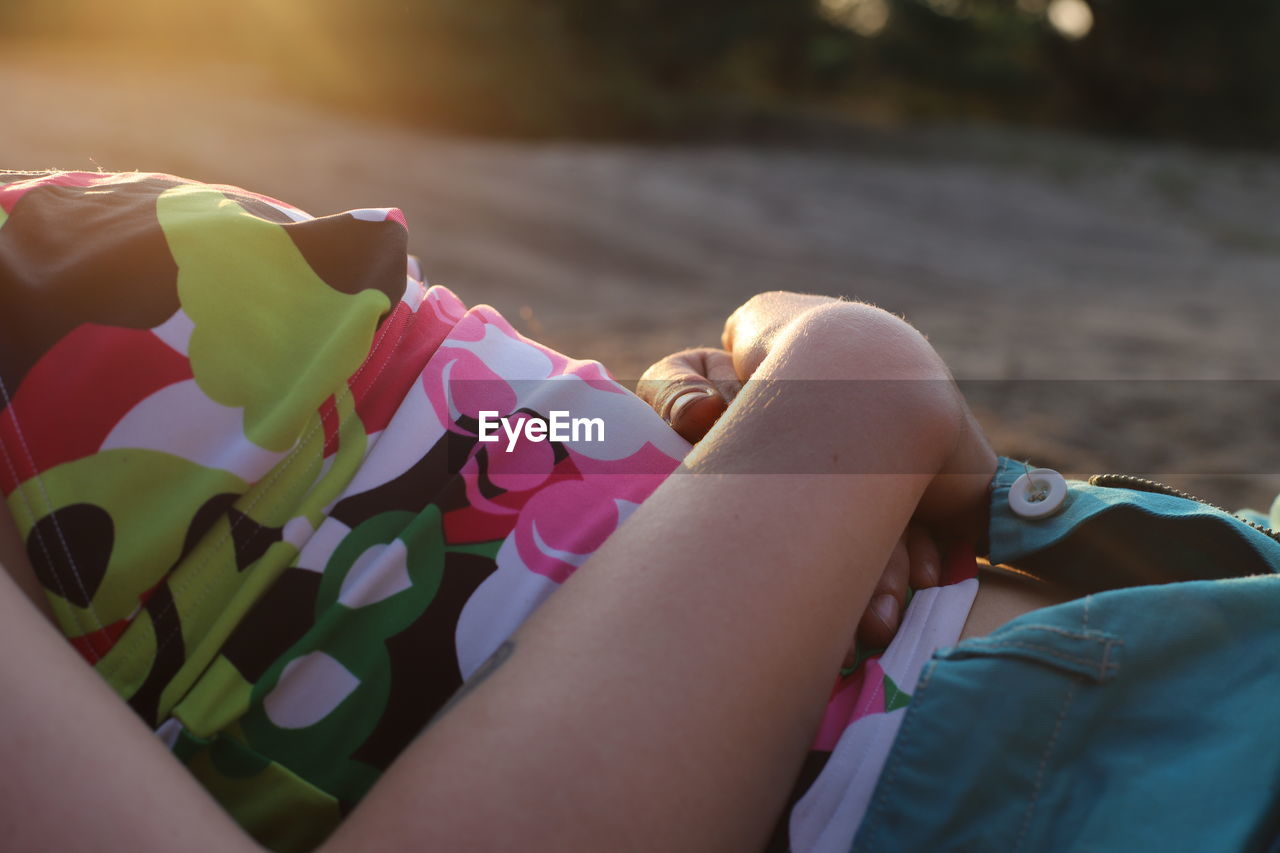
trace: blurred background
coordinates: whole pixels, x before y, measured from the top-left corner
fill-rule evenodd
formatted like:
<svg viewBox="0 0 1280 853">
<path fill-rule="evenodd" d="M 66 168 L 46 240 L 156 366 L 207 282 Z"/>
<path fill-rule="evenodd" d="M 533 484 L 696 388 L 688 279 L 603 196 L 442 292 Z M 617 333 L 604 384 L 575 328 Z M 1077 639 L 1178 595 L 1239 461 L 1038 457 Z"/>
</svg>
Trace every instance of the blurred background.
<svg viewBox="0 0 1280 853">
<path fill-rule="evenodd" d="M 1266 509 L 1280 486 L 1280 335 L 1280 85 L 1280 5 L 1266 0 L 872 0 L 279 0 L 0 0 L 1 166 L 12 167 L 163 171 L 249 187 L 322 214 L 360 206 L 402 206 L 429 279 L 501 310 L 525 332 L 575 356 L 600 358 L 625 382 L 667 351 L 716 342 L 724 316 L 754 292 L 779 288 L 849 295 L 903 314 L 930 337 L 970 393 L 998 450 L 1080 475 L 1105 471 L 1149 474 L 1227 505 Z"/>
</svg>

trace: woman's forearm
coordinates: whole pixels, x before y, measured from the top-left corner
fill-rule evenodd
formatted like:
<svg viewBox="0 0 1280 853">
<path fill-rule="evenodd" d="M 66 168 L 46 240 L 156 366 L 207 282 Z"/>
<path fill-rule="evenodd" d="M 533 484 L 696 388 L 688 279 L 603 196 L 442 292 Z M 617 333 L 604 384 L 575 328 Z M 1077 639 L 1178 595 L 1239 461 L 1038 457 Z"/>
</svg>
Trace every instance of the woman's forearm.
<svg viewBox="0 0 1280 853">
<path fill-rule="evenodd" d="M 411 840 L 443 849 L 582 849 L 743 850 L 762 843 L 816 727 L 834 673 L 887 557 L 950 448 L 957 415 L 946 395 L 946 370 L 918 336 L 881 316 L 846 305 L 799 322 L 759 370 L 770 381 L 750 383 L 729 414 L 690 459 L 516 635 L 508 658 L 414 743 L 334 836 L 334 846 L 392 847 Z M 786 381 L 829 375 L 832 357 L 849 373 L 852 365 L 876 363 L 877 373 L 854 378 L 913 381 L 844 383 L 832 398 Z M 815 475 L 815 466 L 828 458 L 843 471 L 901 471 L 897 474 Z"/>
<path fill-rule="evenodd" d="M 0 565 L 0 640 L 6 652 L 0 656 L 0 683 L 5 684 L 5 697 L 0 703 L 0 749 L 4 770 L 0 777 L 0 848 L 11 850 L 97 851 L 126 850 L 144 853 L 179 850 L 260 851 L 138 717 L 84 661 L 29 601 Z"/>
<path fill-rule="evenodd" d="M 405 752 L 326 844 L 326 850 L 744 849 L 762 843 L 814 731 L 836 667 L 890 550 L 953 442 L 957 416 L 946 394 L 945 369 L 915 333 L 878 315 L 844 305 L 799 322 L 760 369 L 772 381 L 750 385 L 724 422 L 688 461 L 688 471 L 672 477 L 514 637 L 514 651 Z M 13 847 L 248 850 L 256 847 L 100 679 L 91 672 L 7 578 L 0 577 L 0 635 L 8 642 L 0 677 L 14 689 L 0 708 L 0 753 L 7 763 L 0 808 Z M 828 375 L 832 365 L 851 378 L 913 379 L 886 396 L 882 382 L 844 383 L 836 396 L 786 382 Z M 845 471 L 907 471 L 896 475 L 815 475 L 828 462 Z M 877 374 L 861 376 L 851 370 L 876 363 Z"/>
</svg>

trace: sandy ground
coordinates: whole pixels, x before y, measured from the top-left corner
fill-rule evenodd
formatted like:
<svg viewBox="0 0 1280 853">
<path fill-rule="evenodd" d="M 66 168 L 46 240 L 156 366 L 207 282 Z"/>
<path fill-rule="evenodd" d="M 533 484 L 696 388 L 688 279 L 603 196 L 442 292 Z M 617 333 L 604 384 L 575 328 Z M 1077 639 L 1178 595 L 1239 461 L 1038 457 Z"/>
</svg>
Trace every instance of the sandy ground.
<svg viewBox="0 0 1280 853">
<path fill-rule="evenodd" d="M 141 73 L 9 53 L 0 63 L 6 120 L 0 139 L 0 164 L 8 168 L 143 169 L 247 186 L 322 214 L 359 206 L 401 206 L 412 228 L 411 243 L 433 281 L 451 286 L 470 302 L 490 302 L 535 336 L 573 355 L 600 358 L 624 381 L 668 351 L 716 341 L 724 315 L 756 291 L 780 288 L 838 294 L 871 301 L 904 315 L 928 335 L 972 396 L 998 450 L 1078 474 L 1107 471 L 1149 474 L 1226 504 L 1266 508 L 1280 484 L 1280 334 L 1280 160 L 1257 155 L 1211 154 L 1009 130 L 953 128 L 870 131 L 820 145 L 642 147 L 588 144 L 525 144 L 438 138 L 397 126 L 346 117 L 279 95 L 250 70 L 227 68 Z"/>
</svg>

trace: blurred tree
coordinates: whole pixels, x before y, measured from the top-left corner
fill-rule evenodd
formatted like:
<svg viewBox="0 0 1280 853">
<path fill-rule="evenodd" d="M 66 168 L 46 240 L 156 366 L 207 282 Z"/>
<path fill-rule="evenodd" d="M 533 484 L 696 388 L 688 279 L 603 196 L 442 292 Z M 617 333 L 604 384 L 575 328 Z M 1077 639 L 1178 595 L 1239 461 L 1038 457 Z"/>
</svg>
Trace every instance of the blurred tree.
<svg viewBox="0 0 1280 853">
<path fill-rule="evenodd" d="M 664 89 L 675 91 L 708 84 L 734 55 L 749 51 L 760 65 L 756 72 L 782 88 L 802 86 L 807 77 L 808 49 L 823 27 L 812 0 L 703 0 L 697 4 L 678 0 L 617 0 L 609 5 L 589 0 L 564 0 L 573 34 L 621 60 L 638 75 Z"/>
<path fill-rule="evenodd" d="M 894 115 L 979 116 L 1260 146 L 1280 141 L 1280 4 L 1274 0 L 872 0 L 507 0 L 154 0 L 0 0 L 0 36 L 58 38 L 115 46 L 133 60 L 182 61 L 200 52 L 226 62 L 252 61 L 267 66 L 300 91 L 356 109 L 389 113 L 430 126 L 509 135 L 641 136 L 690 134 L 724 125 L 753 126 L 738 119 L 816 106 L 848 111 L 850 103 Z M 1078 31 L 1063 25 L 1074 16 Z"/>
<path fill-rule="evenodd" d="M 705 0 L 696 4 L 672 0 L 616 0 L 608 5 L 590 0 L 547 0 L 534 4 L 518 0 L 428 0 L 410 5 L 399 0 L 316 0 L 331 27 L 339 29 L 362 56 L 361 67 L 372 71 L 381 89 L 430 122 L 490 132 L 635 135 L 680 133 L 695 124 L 712 121 L 725 102 L 758 102 L 782 92 L 802 90 L 812 78 L 813 42 L 831 29 L 817 17 L 812 0 Z"/>
<path fill-rule="evenodd" d="M 1199 0 L 1088 0 L 1095 22 L 1089 36 L 1076 42 L 1051 41 L 1046 52 L 1054 71 L 1062 77 L 1072 98 L 1066 106 L 1072 119 L 1111 130 L 1182 137 L 1200 141 L 1264 145 L 1280 142 L 1280 48 L 1280 5 L 1272 0 L 1238 0 L 1212 4 Z"/>
<path fill-rule="evenodd" d="M 874 42 L 874 61 L 881 75 L 900 85 L 897 95 L 905 111 L 958 116 L 980 114 L 1151 136 L 1168 136 L 1202 142 L 1267 145 L 1280 141 L 1280 90 L 1273 84 L 1280 76 L 1280 4 L 1269 0 L 1234 0 L 1228 3 L 1208 3 L 1203 0 L 958 0 L 889 0 L 891 12 L 886 28 Z M 1085 6 L 1085 25 L 1079 34 L 1065 32 L 1049 24 L 1058 6 Z"/>
<path fill-rule="evenodd" d="M 899 83 L 899 95 L 906 110 L 936 115 L 994 115 L 1009 118 L 1030 118 L 1042 112 L 1052 83 L 1047 74 L 1041 48 L 1045 28 L 1040 17 L 1019 9 L 1015 0 L 890 0 L 888 24 L 874 42 L 875 63 L 881 75 Z"/>
</svg>

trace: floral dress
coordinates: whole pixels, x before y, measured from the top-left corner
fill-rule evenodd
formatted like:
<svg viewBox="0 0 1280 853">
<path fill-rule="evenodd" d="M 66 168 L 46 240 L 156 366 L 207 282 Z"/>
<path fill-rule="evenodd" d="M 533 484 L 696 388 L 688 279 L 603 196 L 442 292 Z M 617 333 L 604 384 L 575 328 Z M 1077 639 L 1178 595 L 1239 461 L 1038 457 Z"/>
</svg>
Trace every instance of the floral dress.
<svg viewBox="0 0 1280 853">
<path fill-rule="evenodd" d="M 0 174 L 0 486 L 62 633 L 246 830 L 273 850 L 305 850 L 321 842 L 459 686 L 626 518 L 679 463 L 689 446 L 596 362 L 571 359 L 525 338 L 488 305 L 468 309 L 449 289 L 428 286 L 406 267 L 406 225 L 397 209 L 360 210 L 318 218 L 262 195 L 155 174 Z M 815 755 L 828 754 L 853 720 L 898 709 L 907 694 L 874 659 L 838 683 Z M 544 433 L 557 412 L 599 421 L 603 426 L 532 441 L 531 422 Z M 497 415 L 521 432 L 521 440 L 481 441 L 481 418 Z"/>
</svg>

